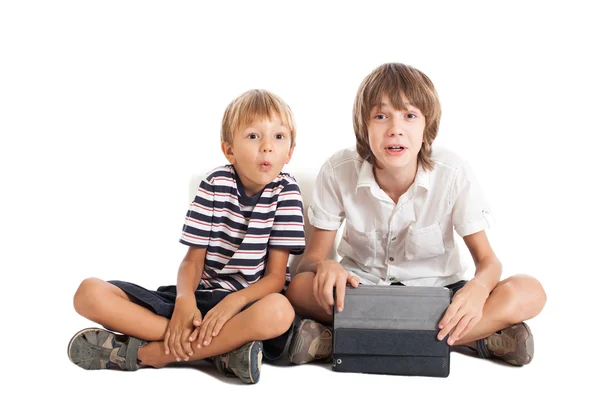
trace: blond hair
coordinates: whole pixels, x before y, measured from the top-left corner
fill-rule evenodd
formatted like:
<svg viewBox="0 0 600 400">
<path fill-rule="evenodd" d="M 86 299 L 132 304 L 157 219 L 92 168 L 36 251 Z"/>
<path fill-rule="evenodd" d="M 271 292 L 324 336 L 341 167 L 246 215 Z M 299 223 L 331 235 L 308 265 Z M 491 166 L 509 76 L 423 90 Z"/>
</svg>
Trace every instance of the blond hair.
<svg viewBox="0 0 600 400">
<path fill-rule="evenodd" d="M 353 109 L 353 123 L 356 139 L 356 147 L 360 157 L 374 165 L 375 157 L 370 148 L 368 136 L 368 124 L 372 109 L 380 103 L 384 95 L 388 96 L 393 106 L 399 110 L 406 110 L 407 106 L 402 101 L 403 94 L 411 105 L 419 109 L 425 117 L 426 124 L 424 130 L 422 147 L 418 155 L 418 162 L 426 169 L 434 168 L 431 158 L 431 146 L 437 135 L 441 116 L 441 108 L 437 93 L 432 82 L 425 74 L 413 67 L 399 63 L 385 63 L 375 69 L 362 81 L 356 96 Z"/>
<path fill-rule="evenodd" d="M 271 119 L 276 116 L 280 118 L 282 123 L 290 130 L 292 148 L 295 144 L 296 130 L 295 123 L 291 109 L 281 98 L 266 90 L 260 89 L 253 89 L 244 93 L 232 101 L 227 107 L 223 115 L 221 131 L 221 141 L 232 145 L 234 132 L 251 124 L 256 120 Z"/>
</svg>

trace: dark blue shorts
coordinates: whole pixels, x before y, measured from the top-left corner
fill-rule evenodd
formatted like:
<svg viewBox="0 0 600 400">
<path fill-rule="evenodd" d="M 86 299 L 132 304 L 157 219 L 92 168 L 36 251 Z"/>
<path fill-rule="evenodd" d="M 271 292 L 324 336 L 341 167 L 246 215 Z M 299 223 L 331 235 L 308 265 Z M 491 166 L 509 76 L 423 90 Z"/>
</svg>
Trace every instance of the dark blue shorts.
<svg viewBox="0 0 600 400">
<path fill-rule="evenodd" d="M 162 286 L 155 290 L 150 290 L 133 283 L 116 280 L 112 280 L 107 282 L 118 287 L 129 296 L 131 301 L 163 317 L 170 319 L 174 311 L 176 295 L 176 286 Z M 275 338 L 263 341 L 263 354 L 265 359 L 271 361 L 278 360 L 284 353 L 293 332 L 293 324 L 287 332 L 280 336 Z M 213 290 L 197 290 L 195 294 L 197 306 L 203 316 L 227 296 L 233 292 Z M 254 302 L 245 305 L 244 309 L 250 307 Z"/>
</svg>

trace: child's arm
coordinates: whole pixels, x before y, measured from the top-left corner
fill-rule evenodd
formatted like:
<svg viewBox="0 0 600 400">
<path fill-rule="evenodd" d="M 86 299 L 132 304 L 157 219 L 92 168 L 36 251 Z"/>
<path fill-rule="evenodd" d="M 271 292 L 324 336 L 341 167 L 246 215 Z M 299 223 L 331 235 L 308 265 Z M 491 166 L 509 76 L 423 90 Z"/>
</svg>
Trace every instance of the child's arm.
<svg viewBox="0 0 600 400">
<path fill-rule="evenodd" d="M 308 272 L 316 272 L 318 263 L 326 260 L 332 245 L 333 245 L 337 232 L 336 230 L 325 230 L 317 228 L 313 228 L 313 229 L 304 254 L 297 268 L 297 273 Z"/>
<path fill-rule="evenodd" d="M 206 252 L 206 248 L 189 247 L 187 252 L 179 267 L 177 281 L 177 295 L 175 303 L 175 308 L 167 328 L 164 341 L 166 354 L 174 353 L 178 361 L 181 359 L 187 360 L 189 355 L 193 354 L 190 335 L 194 326 L 199 327 L 202 321 L 202 317 L 201 313 L 197 307 L 195 292 L 200 282 L 203 272 Z"/>
<path fill-rule="evenodd" d="M 318 303 L 328 314 L 332 314 L 332 306 L 334 305 L 333 288 L 336 287 L 336 306 L 340 312 L 343 308 L 346 284 L 350 284 L 354 287 L 358 287 L 359 279 L 344 269 L 340 263 L 334 260 L 327 260 L 327 257 L 336 237 L 337 230 L 325 230 L 314 227 L 304 255 L 297 268 L 297 273 L 306 272 L 311 272 L 315 273 L 315 277 L 313 287 L 313 293 Z"/>
<path fill-rule="evenodd" d="M 287 266 L 290 252 L 290 249 L 280 248 L 268 248 L 268 260 L 263 277 L 255 283 L 233 294 L 239 296 L 243 305 L 244 306 L 257 300 L 261 299 L 267 295 L 273 293 L 279 293 L 283 290 L 285 283 Z"/>
<path fill-rule="evenodd" d="M 492 249 L 485 231 L 480 231 L 463 238 L 474 260 L 476 269 L 475 276 L 461 289 L 455 295 L 439 325 L 440 331 L 437 338 L 441 340 L 450 333 L 447 344 L 451 345 L 466 334 L 478 323 L 481 318 L 484 305 L 490 293 L 499 282 L 502 270 L 501 264 Z"/>
<path fill-rule="evenodd" d="M 284 287 L 285 283 L 287 266 L 290 250 L 282 248 L 268 248 L 268 259 L 265 271 L 264 276 L 256 282 L 245 288 L 229 295 L 221 301 L 207 313 L 199 329 L 195 330 L 191 337 L 193 341 L 197 337 L 199 338 L 198 347 L 209 345 L 213 337 L 218 335 L 224 324 L 242 310 L 246 305 L 262 298 L 271 293 L 280 293 Z"/>
</svg>

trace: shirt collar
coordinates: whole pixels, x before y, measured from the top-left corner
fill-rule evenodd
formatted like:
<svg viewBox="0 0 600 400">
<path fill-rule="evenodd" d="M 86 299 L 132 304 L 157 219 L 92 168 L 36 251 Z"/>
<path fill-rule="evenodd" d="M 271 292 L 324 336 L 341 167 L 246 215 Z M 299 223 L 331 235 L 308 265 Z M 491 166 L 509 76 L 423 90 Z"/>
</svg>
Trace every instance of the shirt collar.
<svg viewBox="0 0 600 400">
<path fill-rule="evenodd" d="M 365 160 L 363 162 L 358 175 L 356 190 L 361 187 L 366 187 L 377 186 L 373 171 L 373 167 L 372 164 Z"/>
<path fill-rule="evenodd" d="M 360 187 L 369 187 L 373 189 L 378 187 L 377 183 L 374 176 L 373 169 L 373 165 L 367 161 L 363 161 L 362 165 L 359 171 L 356 189 L 357 192 Z M 425 170 L 420 164 L 415 178 L 414 185 L 421 187 L 428 191 L 430 186 L 430 171 Z"/>
<path fill-rule="evenodd" d="M 419 165 L 415 179 L 414 183 L 418 186 L 422 187 L 428 191 L 430 186 L 430 182 L 431 172 L 423 168 L 422 165 Z"/>
</svg>

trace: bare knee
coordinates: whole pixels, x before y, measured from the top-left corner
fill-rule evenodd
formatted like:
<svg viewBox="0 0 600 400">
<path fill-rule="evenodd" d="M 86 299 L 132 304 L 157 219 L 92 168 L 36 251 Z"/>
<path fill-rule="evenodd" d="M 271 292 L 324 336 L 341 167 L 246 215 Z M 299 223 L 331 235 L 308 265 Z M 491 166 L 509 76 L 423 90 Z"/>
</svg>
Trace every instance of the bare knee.
<svg viewBox="0 0 600 400">
<path fill-rule="evenodd" d="M 507 316 L 510 323 L 517 323 L 533 318 L 541 312 L 546 302 L 546 294 L 540 282 L 536 279 L 527 275 L 516 275 L 510 277 L 501 283 L 495 290 L 499 290 L 505 300 Z"/>
<path fill-rule="evenodd" d="M 307 294 L 312 295 L 313 282 L 315 275 L 313 272 L 304 272 L 295 276 L 292 280 L 286 292 L 286 296 L 293 306 L 296 307 L 302 304 L 302 300 L 306 298 Z"/>
<path fill-rule="evenodd" d="M 277 293 L 273 293 L 266 296 L 257 303 L 256 305 L 260 307 L 261 322 L 257 325 L 266 338 L 272 338 L 281 335 L 287 331 L 293 322 L 295 315 L 294 310 L 290 303 L 285 296 Z"/>
<path fill-rule="evenodd" d="M 73 302 L 76 312 L 83 316 L 88 317 L 93 313 L 94 309 L 98 307 L 101 303 L 101 299 L 107 294 L 108 286 L 107 288 L 108 283 L 97 278 L 86 278 L 80 284 L 74 296 Z"/>
</svg>

